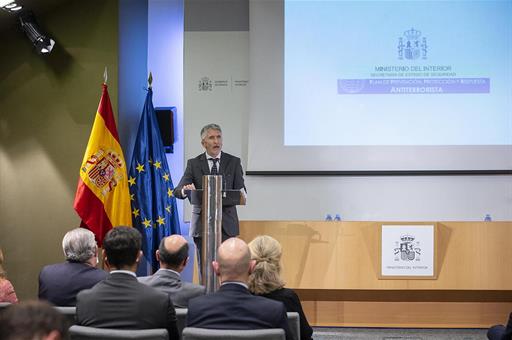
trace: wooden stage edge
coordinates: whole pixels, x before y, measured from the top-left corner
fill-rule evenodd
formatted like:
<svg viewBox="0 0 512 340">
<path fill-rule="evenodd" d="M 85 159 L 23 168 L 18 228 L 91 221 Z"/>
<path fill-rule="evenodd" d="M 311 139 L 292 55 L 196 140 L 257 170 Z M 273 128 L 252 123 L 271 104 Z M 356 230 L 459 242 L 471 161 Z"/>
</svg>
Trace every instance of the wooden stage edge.
<svg viewBox="0 0 512 340">
<path fill-rule="evenodd" d="M 505 324 L 512 309 L 512 250 L 509 245 L 512 234 L 512 222 L 389 222 L 371 221 L 367 222 L 281 221 L 241 221 L 240 237 L 248 242 L 258 235 L 269 235 L 277 239 L 283 247 L 283 276 L 287 287 L 294 289 L 301 300 L 304 311 L 312 326 L 358 327 L 429 328 L 487 328 L 495 324 Z M 436 277 L 432 279 L 379 279 L 379 231 L 382 224 L 436 224 L 438 232 L 436 250 Z"/>
<path fill-rule="evenodd" d="M 428 328 L 487 328 L 494 324 L 505 323 L 508 315 L 512 310 L 512 292 L 492 291 L 427 291 L 405 290 L 380 291 L 368 290 L 328 290 L 294 289 L 301 301 L 309 322 L 315 326 L 356 327 Z"/>
<path fill-rule="evenodd" d="M 309 322 L 312 326 L 345 327 L 412 328 L 488 328 L 495 324 L 506 324 L 508 315 L 512 309 L 512 303 L 430 302 L 377 302 L 345 301 L 302 301 L 303 308 Z"/>
</svg>

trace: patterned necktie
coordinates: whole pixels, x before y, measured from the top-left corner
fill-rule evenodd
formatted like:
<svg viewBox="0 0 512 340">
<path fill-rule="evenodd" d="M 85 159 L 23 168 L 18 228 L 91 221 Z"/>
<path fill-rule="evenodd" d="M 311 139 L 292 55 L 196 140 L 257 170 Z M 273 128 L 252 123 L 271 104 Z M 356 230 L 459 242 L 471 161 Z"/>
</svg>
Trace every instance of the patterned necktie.
<svg viewBox="0 0 512 340">
<path fill-rule="evenodd" d="M 217 161 L 218 163 L 219 159 L 217 158 L 210 158 L 210 159 L 213 163 L 211 170 L 211 175 L 218 175 Z"/>
</svg>

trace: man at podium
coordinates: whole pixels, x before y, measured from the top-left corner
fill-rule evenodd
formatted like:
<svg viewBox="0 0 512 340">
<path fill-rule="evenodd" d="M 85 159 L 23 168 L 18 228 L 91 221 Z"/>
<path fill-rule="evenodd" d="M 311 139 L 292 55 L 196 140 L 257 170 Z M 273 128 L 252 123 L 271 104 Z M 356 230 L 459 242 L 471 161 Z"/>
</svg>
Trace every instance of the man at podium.
<svg viewBox="0 0 512 340">
<path fill-rule="evenodd" d="M 173 193 L 175 197 L 182 199 L 187 197 L 186 191 L 191 190 L 198 190 L 202 189 L 202 181 L 204 175 L 221 175 L 223 180 L 222 190 L 245 190 L 243 174 L 240 158 L 234 156 L 222 151 L 222 134 L 221 127 L 216 124 L 208 124 L 201 129 L 201 143 L 206 151 L 194 158 L 188 160 L 185 172 L 179 183 L 176 187 Z M 233 236 L 239 236 L 239 222 L 235 205 L 223 205 L 222 210 L 222 242 Z M 190 234 L 194 239 L 199 254 L 198 259 L 201 259 L 202 239 L 202 232 L 201 205 L 193 205 L 192 210 Z"/>
</svg>

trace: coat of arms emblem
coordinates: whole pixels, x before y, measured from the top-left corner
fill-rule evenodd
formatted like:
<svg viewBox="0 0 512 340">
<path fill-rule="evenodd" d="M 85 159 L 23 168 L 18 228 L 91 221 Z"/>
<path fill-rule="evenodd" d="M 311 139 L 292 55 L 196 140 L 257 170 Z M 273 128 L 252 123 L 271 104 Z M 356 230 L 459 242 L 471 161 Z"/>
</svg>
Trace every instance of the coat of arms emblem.
<svg viewBox="0 0 512 340">
<path fill-rule="evenodd" d="M 123 162 L 117 153 L 110 150 L 106 152 L 102 149 L 99 149 L 96 153 L 89 157 L 89 158 L 81 169 L 81 171 L 85 172 L 90 180 L 97 188 L 101 190 L 101 193 L 105 196 L 111 191 L 112 191 L 117 184 L 123 177 L 122 172 L 118 170 L 123 167 Z"/>
<path fill-rule="evenodd" d="M 422 60 L 427 58 L 427 41 L 426 37 L 421 37 L 422 35 L 421 31 L 412 28 L 403 33 L 403 37 L 399 37 L 398 42 L 398 57 L 400 60 L 405 59 L 413 60 L 417 59 L 421 56 Z"/>
<path fill-rule="evenodd" d="M 411 235 L 404 235 L 400 237 L 400 242 L 397 242 L 398 247 L 394 249 L 395 261 L 400 259 L 403 261 L 412 261 L 416 258 L 418 261 L 421 254 L 421 248 L 419 248 L 418 242 L 414 243 L 415 237 Z"/>
</svg>

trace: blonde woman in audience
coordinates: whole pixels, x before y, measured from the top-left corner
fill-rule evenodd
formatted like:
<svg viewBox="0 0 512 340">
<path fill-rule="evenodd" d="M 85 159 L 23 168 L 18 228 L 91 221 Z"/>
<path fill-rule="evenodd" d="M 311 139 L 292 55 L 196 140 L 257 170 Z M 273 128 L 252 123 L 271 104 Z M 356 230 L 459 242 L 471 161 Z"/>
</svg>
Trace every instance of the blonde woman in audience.
<svg viewBox="0 0 512 340">
<path fill-rule="evenodd" d="M 272 237 L 264 235 L 257 237 L 249 243 L 250 250 L 252 259 L 256 261 L 255 269 L 249 278 L 249 290 L 254 294 L 266 297 L 275 300 L 283 302 L 288 312 L 298 312 L 300 320 L 300 340 L 311 340 L 313 331 L 308 322 L 304 314 L 299 298 L 293 290 L 284 287 L 285 283 L 281 277 L 281 262 L 282 248 L 279 242 Z"/>
<path fill-rule="evenodd" d="M 6 277 L 6 273 L 3 267 L 4 258 L 3 253 L 0 247 L 0 302 L 18 303 L 18 300 L 14 288 L 11 283 Z"/>
</svg>

